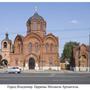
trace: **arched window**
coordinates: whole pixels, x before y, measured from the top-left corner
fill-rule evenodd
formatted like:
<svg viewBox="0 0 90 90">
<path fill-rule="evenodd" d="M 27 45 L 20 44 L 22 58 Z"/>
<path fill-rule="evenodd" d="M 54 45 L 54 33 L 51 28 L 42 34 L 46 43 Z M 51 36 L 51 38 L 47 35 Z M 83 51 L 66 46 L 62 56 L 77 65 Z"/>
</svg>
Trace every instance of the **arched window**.
<svg viewBox="0 0 90 90">
<path fill-rule="evenodd" d="M 46 28 L 45 23 L 43 26 L 43 29 L 45 32 Z"/>
<path fill-rule="evenodd" d="M 18 65 L 18 59 L 16 57 L 15 61 L 15 65 L 19 66 Z"/>
<path fill-rule="evenodd" d="M 37 30 L 37 22 L 33 22 L 33 30 Z"/>
<path fill-rule="evenodd" d="M 38 52 L 39 48 L 39 46 L 37 42 L 35 44 L 35 51 Z"/>
<path fill-rule="evenodd" d="M 49 59 L 49 64 L 50 66 L 53 65 L 53 58 L 51 56 Z"/>
<path fill-rule="evenodd" d="M 19 52 L 22 53 L 23 51 L 23 44 L 20 40 L 18 43 Z"/>
<path fill-rule="evenodd" d="M 16 47 L 16 53 L 20 53 L 20 48 L 21 46 L 19 40 L 16 44 L 15 49 Z"/>
<path fill-rule="evenodd" d="M 50 45 L 50 52 L 52 52 L 54 47 L 53 46 L 52 42 Z"/>
<path fill-rule="evenodd" d="M 49 45 L 50 44 L 46 43 L 45 48 L 46 48 L 46 52 L 48 52 Z"/>
<path fill-rule="evenodd" d="M 18 48 L 20 52 L 20 50 L 21 42 L 18 42 Z"/>
<path fill-rule="evenodd" d="M 41 30 L 40 23 L 38 23 L 38 30 Z"/>
<path fill-rule="evenodd" d="M 6 48 L 7 48 L 7 42 L 4 42 L 3 47 Z"/>
<path fill-rule="evenodd" d="M 40 23 L 41 30 L 43 30 L 43 25 L 44 24 Z"/>
<path fill-rule="evenodd" d="M 31 53 L 32 49 L 32 43 L 30 41 L 29 46 L 29 50 Z"/>
</svg>

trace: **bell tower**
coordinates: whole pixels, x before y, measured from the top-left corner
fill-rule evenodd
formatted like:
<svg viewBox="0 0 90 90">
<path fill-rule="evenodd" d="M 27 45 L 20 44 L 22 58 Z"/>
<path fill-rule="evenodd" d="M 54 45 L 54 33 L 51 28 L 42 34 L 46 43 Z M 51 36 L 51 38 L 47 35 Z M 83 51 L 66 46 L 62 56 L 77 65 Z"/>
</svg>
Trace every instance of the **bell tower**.
<svg viewBox="0 0 90 90">
<path fill-rule="evenodd" d="M 2 51 L 5 51 L 10 52 L 11 50 L 11 45 L 12 43 L 8 36 L 8 33 L 5 34 L 5 38 L 1 43 Z"/>
<path fill-rule="evenodd" d="M 5 34 L 5 38 L 6 39 L 2 40 L 1 45 L 2 57 L 2 59 L 7 60 L 8 64 L 10 61 L 10 54 L 12 45 L 12 41 L 9 39 L 8 34 L 8 33 Z"/>
</svg>

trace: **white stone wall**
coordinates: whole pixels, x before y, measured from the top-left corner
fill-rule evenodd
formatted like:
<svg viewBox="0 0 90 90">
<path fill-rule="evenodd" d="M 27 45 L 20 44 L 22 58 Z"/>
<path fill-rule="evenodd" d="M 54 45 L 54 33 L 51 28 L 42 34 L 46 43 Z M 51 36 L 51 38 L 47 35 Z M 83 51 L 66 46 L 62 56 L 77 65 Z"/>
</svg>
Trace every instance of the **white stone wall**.
<svg viewBox="0 0 90 90">
<path fill-rule="evenodd" d="M 39 67 L 37 63 L 36 62 L 35 69 L 36 71 L 43 70 L 61 70 L 60 66 L 54 66 L 50 67 L 48 66 Z M 29 70 L 28 63 L 26 63 L 24 69 L 25 70 Z"/>
<path fill-rule="evenodd" d="M 84 72 L 88 71 L 88 67 L 76 67 L 75 66 L 74 71 L 86 71 Z"/>
<path fill-rule="evenodd" d="M 43 66 L 45 67 L 40 67 L 41 70 L 61 70 L 61 68 L 56 66 L 48 67 L 50 66 Z"/>
</svg>

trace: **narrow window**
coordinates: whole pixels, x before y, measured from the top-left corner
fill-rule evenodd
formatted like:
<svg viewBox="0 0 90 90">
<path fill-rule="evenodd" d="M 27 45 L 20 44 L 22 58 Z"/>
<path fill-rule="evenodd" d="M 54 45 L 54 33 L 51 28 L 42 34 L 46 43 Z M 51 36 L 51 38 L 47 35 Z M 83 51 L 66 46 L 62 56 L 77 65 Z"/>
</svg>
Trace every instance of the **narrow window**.
<svg viewBox="0 0 90 90">
<path fill-rule="evenodd" d="M 4 42 L 4 43 L 3 47 L 6 48 L 7 48 L 7 42 Z"/>
<path fill-rule="evenodd" d="M 46 52 L 48 52 L 48 50 L 49 44 L 47 42 L 45 48 L 46 46 Z"/>
<path fill-rule="evenodd" d="M 45 31 L 46 30 L 45 23 L 43 26 L 43 30 Z"/>
<path fill-rule="evenodd" d="M 53 48 L 53 44 L 50 44 L 50 52 L 52 52 L 54 47 Z"/>
<path fill-rule="evenodd" d="M 39 48 L 37 41 L 35 44 L 35 51 L 38 52 Z"/>
<path fill-rule="evenodd" d="M 29 46 L 29 50 L 31 53 L 32 49 L 32 43 L 30 41 Z"/>
<path fill-rule="evenodd" d="M 19 66 L 18 65 L 18 59 L 15 59 L 15 65 Z"/>
<path fill-rule="evenodd" d="M 53 60 L 51 56 L 49 59 L 49 65 L 53 65 Z"/>
<path fill-rule="evenodd" d="M 33 22 L 33 30 L 37 30 L 37 23 L 35 22 Z"/>
</svg>

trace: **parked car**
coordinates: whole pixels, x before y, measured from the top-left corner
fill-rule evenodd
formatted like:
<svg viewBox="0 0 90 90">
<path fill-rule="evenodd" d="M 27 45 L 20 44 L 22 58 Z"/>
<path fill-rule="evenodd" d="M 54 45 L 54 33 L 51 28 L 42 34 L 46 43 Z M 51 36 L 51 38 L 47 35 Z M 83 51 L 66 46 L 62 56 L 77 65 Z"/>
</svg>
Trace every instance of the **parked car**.
<svg viewBox="0 0 90 90">
<path fill-rule="evenodd" d="M 21 73 L 21 69 L 18 67 L 9 67 L 6 72 L 9 73 Z"/>
</svg>

